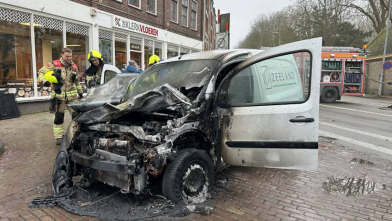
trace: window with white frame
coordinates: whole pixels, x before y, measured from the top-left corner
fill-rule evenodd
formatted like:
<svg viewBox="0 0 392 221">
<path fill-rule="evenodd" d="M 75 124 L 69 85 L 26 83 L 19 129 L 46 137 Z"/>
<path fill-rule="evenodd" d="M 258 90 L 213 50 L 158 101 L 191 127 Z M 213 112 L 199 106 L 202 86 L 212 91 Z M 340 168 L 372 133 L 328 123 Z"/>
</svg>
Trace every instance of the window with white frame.
<svg viewBox="0 0 392 221">
<path fill-rule="evenodd" d="M 204 46 L 205 50 L 208 50 L 209 45 L 207 33 L 205 35 L 204 42 Z"/>
<path fill-rule="evenodd" d="M 178 4 L 177 0 L 171 0 L 171 21 L 176 22 L 178 22 Z"/>
<path fill-rule="evenodd" d="M 189 1 L 187 0 L 182 0 L 182 10 L 181 12 L 182 16 L 181 21 L 182 19 L 182 25 L 187 27 L 188 25 L 188 7 Z"/>
<path fill-rule="evenodd" d="M 157 13 L 156 9 L 157 7 L 157 0 L 147 0 L 147 12 L 151 13 L 156 15 Z"/>
<path fill-rule="evenodd" d="M 142 8 L 139 6 L 141 6 L 140 2 L 142 1 L 140 0 L 128 0 L 128 5 L 133 6 L 131 7 L 135 7 L 139 9 Z"/>
<path fill-rule="evenodd" d="M 196 30 L 197 28 L 197 10 L 198 6 L 197 2 L 192 0 L 191 5 L 191 28 Z"/>
</svg>

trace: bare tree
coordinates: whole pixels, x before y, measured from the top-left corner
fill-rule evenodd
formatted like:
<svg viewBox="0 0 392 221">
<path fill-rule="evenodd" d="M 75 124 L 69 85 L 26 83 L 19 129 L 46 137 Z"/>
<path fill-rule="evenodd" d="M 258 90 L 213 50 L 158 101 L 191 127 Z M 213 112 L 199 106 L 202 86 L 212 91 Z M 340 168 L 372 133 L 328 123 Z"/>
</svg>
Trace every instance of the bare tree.
<svg viewBox="0 0 392 221">
<path fill-rule="evenodd" d="M 237 46 L 243 48 L 259 48 L 260 46 L 269 47 L 305 39 L 317 37 L 323 37 L 323 44 L 330 46 L 351 46 L 360 47 L 369 40 L 371 33 L 369 30 L 369 23 L 366 21 L 357 21 L 365 18 L 351 7 L 347 6 L 353 3 L 353 0 L 297 0 L 290 6 L 280 11 L 266 15 L 261 15 L 252 23 L 250 31 Z M 367 24 L 367 28 L 362 24 Z"/>
<path fill-rule="evenodd" d="M 350 0 L 352 1 L 348 4 L 344 4 L 342 5 L 348 7 L 352 8 L 356 10 L 368 18 L 371 22 L 375 31 L 377 34 L 379 33 L 385 28 L 388 15 L 389 0 Z"/>
</svg>

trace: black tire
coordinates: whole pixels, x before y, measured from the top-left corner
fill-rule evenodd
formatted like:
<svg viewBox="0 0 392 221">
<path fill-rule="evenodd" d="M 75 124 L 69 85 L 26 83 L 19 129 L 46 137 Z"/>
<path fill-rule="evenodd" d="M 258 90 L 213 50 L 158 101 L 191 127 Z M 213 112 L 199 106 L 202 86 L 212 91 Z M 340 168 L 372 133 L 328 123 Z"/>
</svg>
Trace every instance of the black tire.
<svg viewBox="0 0 392 221">
<path fill-rule="evenodd" d="M 338 90 L 337 91 L 336 87 L 325 87 L 322 92 L 321 97 L 321 102 L 326 103 L 332 103 L 336 101 L 338 99 L 339 95 Z"/>
<path fill-rule="evenodd" d="M 162 188 L 164 196 L 175 203 L 183 202 L 186 203 L 199 203 L 213 194 L 214 186 L 214 167 L 212 161 L 205 151 L 196 149 L 184 149 L 179 154 L 168 166 L 164 174 Z"/>
<path fill-rule="evenodd" d="M 72 172 L 70 163 L 67 152 L 61 151 L 60 151 L 57 156 L 55 162 L 53 170 L 52 181 L 52 194 L 53 196 L 57 196 L 61 195 L 61 194 L 65 192 L 63 191 L 73 186 L 72 177 Z"/>
</svg>

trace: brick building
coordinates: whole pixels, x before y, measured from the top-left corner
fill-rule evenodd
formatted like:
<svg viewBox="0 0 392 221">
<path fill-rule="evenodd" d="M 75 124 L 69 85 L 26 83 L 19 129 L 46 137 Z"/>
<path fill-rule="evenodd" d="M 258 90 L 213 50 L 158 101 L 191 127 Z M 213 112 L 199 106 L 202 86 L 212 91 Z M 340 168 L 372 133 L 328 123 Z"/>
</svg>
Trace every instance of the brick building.
<svg viewBox="0 0 392 221">
<path fill-rule="evenodd" d="M 213 6 L 213 0 L 204 0 L 205 2 L 204 12 L 203 14 L 204 18 L 203 23 L 204 28 L 203 33 L 203 51 L 212 50 L 216 48 L 215 43 L 216 45 L 215 37 L 216 39 L 216 12 L 214 7 Z"/>
<path fill-rule="evenodd" d="M 365 81 L 365 86 L 364 93 L 369 94 L 378 94 L 380 77 L 383 65 L 382 61 L 383 57 L 384 48 L 386 33 L 386 27 L 384 30 L 379 33 L 368 46 L 367 49 L 368 53 L 366 61 L 366 73 L 368 78 Z M 391 50 L 392 46 L 392 29 L 390 29 L 388 33 L 387 49 L 386 52 L 385 61 L 392 62 L 392 54 Z M 392 95 L 392 86 L 387 84 L 382 85 L 381 95 L 385 95 L 387 96 Z M 389 70 L 384 70 L 384 77 L 383 82 L 392 82 L 392 69 L 387 69 Z"/>
<path fill-rule="evenodd" d="M 70 47 L 73 51 L 73 60 L 79 67 L 80 80 L 84 83 L 84 72 L 90 64 L 87 60 L 87 52 L 93 49 L 99 50 L 103 55 L 105 62 L 116 66 L 120 69 L 124 68 L 128 60 L 134 60 L 144 69 L 148 67 L 148 60 L 151 55 L 156 54 L 162 59 L 166 59 L 185 54 L 214 49 L 215 35 L 215 11 L 212 0 L 55 0 L 36 0 L 32 1 L 20 0 L 0 0 L 0 45 L 8 45 L 0 53 L 0 88 L 15 95 L 19 104 L 49 100 L 50 89 L 38 86 L 37 73 L 40 68 L 48 62 L 59 58 L 62 47 Z"/>
</svg>

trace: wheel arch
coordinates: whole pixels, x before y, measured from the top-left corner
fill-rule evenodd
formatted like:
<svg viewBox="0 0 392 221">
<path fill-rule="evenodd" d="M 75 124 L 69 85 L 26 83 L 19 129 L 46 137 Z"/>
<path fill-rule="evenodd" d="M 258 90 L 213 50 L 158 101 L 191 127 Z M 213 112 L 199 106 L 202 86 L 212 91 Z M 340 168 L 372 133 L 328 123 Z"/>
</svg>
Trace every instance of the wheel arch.
<svg viewBox="0 0 392 221">
<path fill-rule="evenodd" d="M 213 147 L 212 143 L 206 134 L 201 131 L 190 130 L 186 131 L 185 131 L 176 138 L 173 142 L 173 146 L 178 149 L 178 151 L 189 148 L 193 148 L 204 150 L 210 157 L 215 162 L 214 157 L 215 159 L 215 151 Z M 191 144 L 191 147 L 189 147 L 189 142 L 192 142 L 193 140 L 193 144 Z"/>
</svg>

